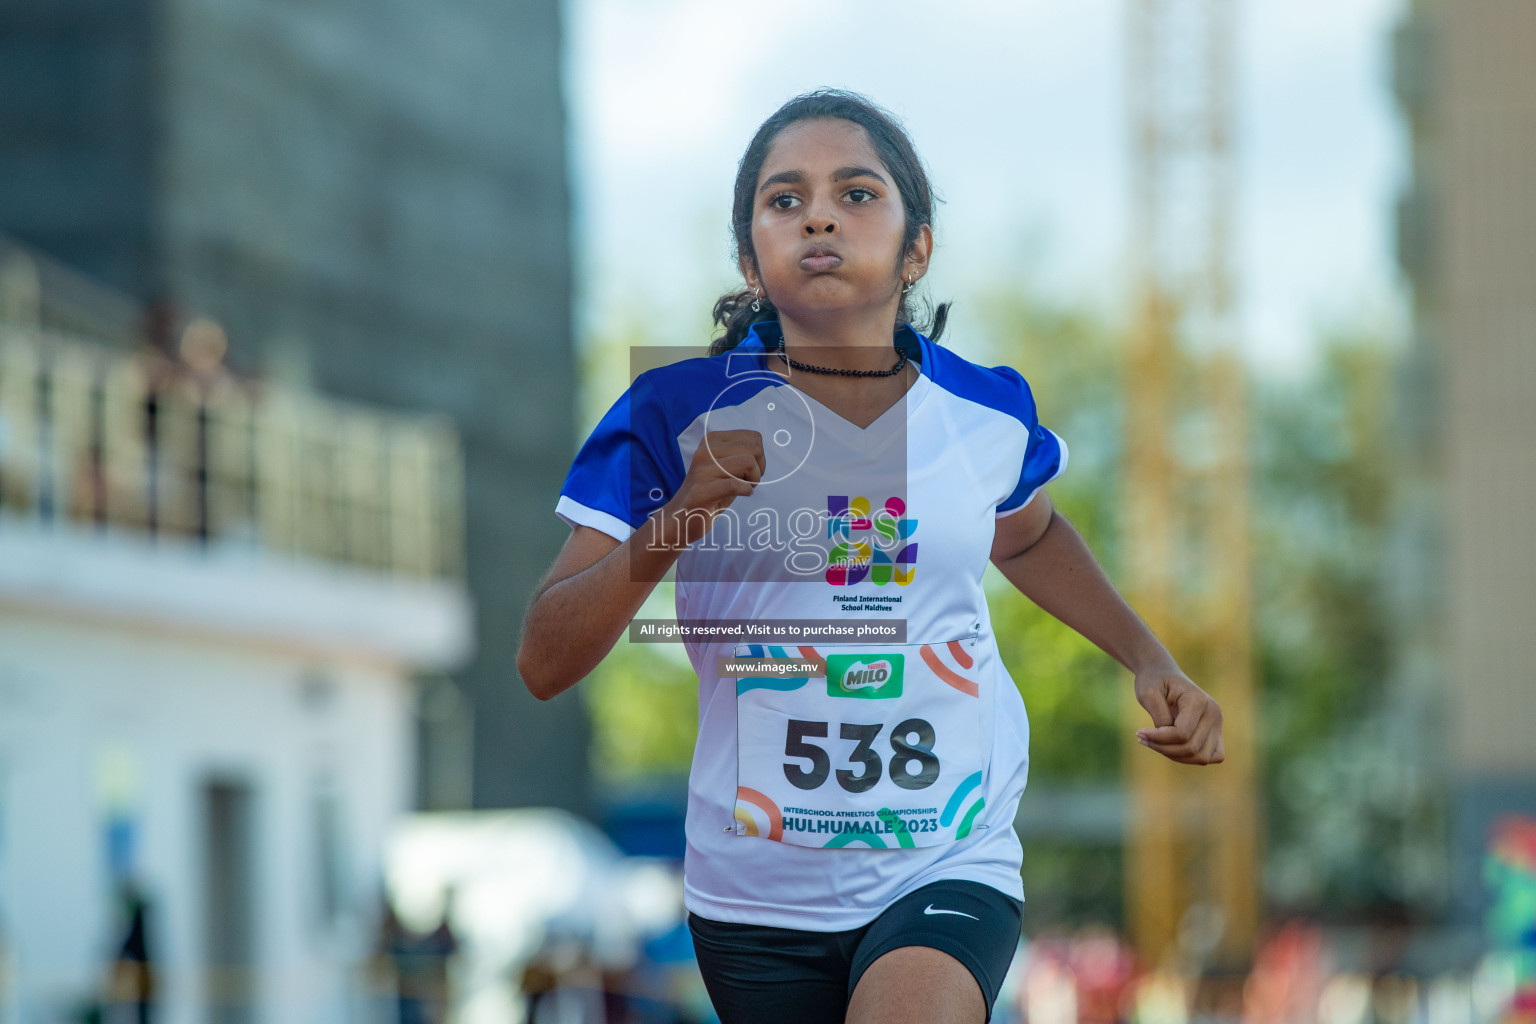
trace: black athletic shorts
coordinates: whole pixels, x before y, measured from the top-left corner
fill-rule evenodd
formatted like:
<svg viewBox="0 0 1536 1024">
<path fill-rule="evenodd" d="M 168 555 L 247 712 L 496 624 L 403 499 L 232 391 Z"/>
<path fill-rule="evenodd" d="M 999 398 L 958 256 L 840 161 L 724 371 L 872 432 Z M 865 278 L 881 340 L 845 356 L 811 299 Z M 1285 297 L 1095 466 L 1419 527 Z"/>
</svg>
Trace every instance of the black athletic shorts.
<svg viewBox="0 0 1536 1024">
<path fill-rule="evenodd" d="M 864 971 L 882 954 L 906 946 L 928 946 L 952 955 L 969 969 L 985 994 L 988 1019 L 1020 939 L 1023 904 L 990 886 L 967 880 L 944 880 L 926 885 L 890 905 L 871 924 L 845 931 L 823 932 L 714 921 L 691 913 L 687 916 L 700 970 L 721 1024 L 782 1024 L 843 1024 L 851 996 Z"/>
</svg>

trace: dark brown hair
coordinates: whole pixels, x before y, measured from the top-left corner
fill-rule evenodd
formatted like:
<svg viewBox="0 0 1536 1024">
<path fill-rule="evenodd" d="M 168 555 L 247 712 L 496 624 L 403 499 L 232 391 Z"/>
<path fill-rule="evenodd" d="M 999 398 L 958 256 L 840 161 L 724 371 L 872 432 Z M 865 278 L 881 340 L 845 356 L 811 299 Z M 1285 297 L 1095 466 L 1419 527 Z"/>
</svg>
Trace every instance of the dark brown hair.
<svg viewBox="0 0 1536 1024">
<path fill-rule="evenodd" d="M 908 255 L 922 225 L 932 226 L 935 197 L 926 171 L 905 131 L 894 116 L 858 94 L 849 91 L 825 88 L 795 97 L 784 104 L 759 127 L 739 163 L 734 189 L 731 224 L 734 254 L 738 260 L 744 254 L 754 265 L 757 259 L 750 237 L 756 185 L 763 163 L 775 139 L 788 125 L 816 118 L 839 118 L 862 126 L 880 158 L 892 175 L 906 215 L 901 257 Z M 754 322 L 777 319 L 777 311 L 765 294 L 760 297 L 761 310 L 751 310 L 754 294 L 745 288 L 723 295 L 713 308 L 713 321 L 724 328 L 724 334 L 712 340 L 709 353 L 716 356 L 739 345 Z M 935 341 L 942 333 L 951 303 L 945 302 L 928 312 L 921 332 Z M 913 322 L 909 295 L 903 295 L 897 312 L 896 323 Z"/>
</svg>

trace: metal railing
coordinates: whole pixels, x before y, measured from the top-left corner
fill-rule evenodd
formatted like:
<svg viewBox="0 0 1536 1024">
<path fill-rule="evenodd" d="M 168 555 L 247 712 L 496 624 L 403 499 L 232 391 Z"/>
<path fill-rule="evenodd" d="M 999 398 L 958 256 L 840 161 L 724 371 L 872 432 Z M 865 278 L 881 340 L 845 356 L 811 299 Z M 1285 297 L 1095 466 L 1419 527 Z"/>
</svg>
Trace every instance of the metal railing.
<svg viewBox="0 0 1536 1024">
<path fill-rule="evenodd" d="M 375 569 L 417 578 L 459 577 L 462 573 L 462 458 L 456 433 L 448 417 L 394 413 L 232 375 L 217 367 L 199 371 L 150 349 L 131 353 L 26 323 L 0 319 L 0 515 L 191 538 Z"/>
</svg>

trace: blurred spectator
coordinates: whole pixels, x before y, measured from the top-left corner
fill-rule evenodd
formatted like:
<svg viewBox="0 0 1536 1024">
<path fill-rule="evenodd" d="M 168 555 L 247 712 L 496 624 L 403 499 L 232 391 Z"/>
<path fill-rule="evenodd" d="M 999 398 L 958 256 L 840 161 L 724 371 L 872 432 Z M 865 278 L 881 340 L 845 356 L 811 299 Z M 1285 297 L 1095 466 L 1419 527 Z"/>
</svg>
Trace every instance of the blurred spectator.
<svg viewBox="0 0 1536 1024">
<path fill-rule="evenodd" d="M 567 1021 L 602 1022 L 606 1020 L 603 974 L 592 954 L 591 936 L 584 927 L 572 920 L 557 918 L 549 924 L 546 936 L 537 954 L 524 968 L 521 978 L 521 990 L 525 999 L 525 1024 L 563 1024 Z"/>
<path fill-rule="evenodd" d="M 550 998 L 558 986 L 558 976 L 552 965 L 544 957 L 536 956 L 523 967 L 519 985 L 519 989 L 523 999 L 524 1009 L 523 1019 L 530 1024 L 538 1019 L 541 1004 Z"/>
<path fill-rule="evenodd" d="M 386 891 L 380 891 L 379 916 L 374 945 L 368 961 L 368 972 L 372 993 L 381 1000 L 388 998 L 392 1001 L 397 995 L 392 952 L 402 942 L 398 933 L 404 929 Z M 400 1016 L 397 1008 L 395 1016 Z"/>
<path fill-rule="evenodd" d="M 1070 964 L 1069 941 L 1051 929 L 1037 936 L 1027 947 L 1028 955 L 1020 988 L 1022 1017 L 1029 1024 L 1078 1024 L 1078 998 L 1076 976 Z"/>
<path fill-rule="evenodd" d="M 1317 926 L 1289 920 L 1272 934 L 1261 938 L 1254 956 L 1252 969 L 1243 988 L 1243 1024 L 1313 1024 L 1316 1020 L 1324 977 L 1322 932 Z"/>
<path fill-rule="evenodd" d="M 150 301 L 144 308 L 140 329 L 142 342 L 146 350 L 152 351 L 168 359 L 173 359 L 177 349 L 177 343 L 188 319 L 187 311 L 176 299 L 162 295 Z"/>
<path fill-rule="evenodd" d="M 139 356 L 144 389 L 143 416 L 148 483 L 146 527 L 151 531 L 186 529 L 207 540 L 211 527 L 209 503 L 209 407 L 245 388 L 225 367 L 229 341 L 223 326 L 205 317 L 192 317 L 174 300 L 160 299 L 147 308 L 142 329 L 144 344 Z M 168 401 L 190 403 L 195 409 L 195 447 L 191 480 L 179 480 L 163 447 L 171 440 L 164 436 L 163 419 Z M 165 509 L 182 498 L 182 489 L 190 489 L 193 507 L 181 515 L 185 522 L 165 522 Z M 104 481 L 96 480 L 94 474 L 85 481 L 99 508 L 104 508 Z M 93 451 L 93 468 L 100 454 Z"/>
<path fill-rule="evenodd" d="M 174 493 L 176 482 L 166 459 L 162 458 L 161 411 L 167 399 L 181 383 L 184 373 L 183 368 L 174 357 L 174 341 L 166 334 L 180 317 L 179 312 L 166 306 L 157 306 L 149 318 L 145 346 L 139 355 L 143 384 L 142 409 L 146 465 L 145 526 L 150 533 L 157 533 L 163 526 L 161 512 Z"/>
<path fill-rule="evenodd" d="M 454 892 L 450 889 L 445 898 L 443 913 L 437 926 L 418 941 L 412 980 L 412 987 L 422 1011 L 421 1021 L 425 1024 L 442 1024 L 447 1018 L 450 1001 L 450 961 L 459 949 L 459 943 L 450 925 L 450 913 Z"/>
<path fill-rule="evenodd" d="M 1320 1024 L 1370 1024 L 1372 1019 L 1371 1006 L 1371 983 L 1369 977 L 1361 973 L 1350 971 L 1332 975 L 1322 986 L 1317 1006 L 1317 1019 Z"/>
<path fill-rule="evenodd" d="M 450 1000 L 449 963 L 460 945 L 448 921 L 451 890 L 439 923 L 430 933 L 420 934 L 403 925 L 387 895 L 383 901 L 379 932 L 373 959 L 376 975 L 382 975 L 387 986 L 394 989 L 397 1024 L 441 1024 L 446 1020 Z"/>
<path fill-rule="evenodd" d="M 606 1024 L 631 1024 L 637 1020 L 634 1010 L 634 992 L 636 980 L 632 971 L 620 968 L 608 968 L 600 971 L 600 983 L 602 998 L 602 1021 Z"/>
<path fill-rule="evenodd" d="M 1104 925 L 1089 925 L 1081 929 L 1071 944 L 1070 964 L 1077 983 L 1078 1019 L 1083 1024 L 1118 1024 L 1129 1019 L 1131 1014 L 1130 998 L 1133 992 L 1132 984 L 1138 972 L 1132 951 L 1114 930 Z"/>
<path fill-rule="evenodd" d="M 1490 888 L 1491 904 L 1485 920 L 1492 957 L 1507 965 L 1511 990 L 1505 1013 L 1511 1023 L 1536 1021 L 1536 818 L 1509 813 L 1494 824 L 1489 851 L 1484 864 L 1484 882 Z"/>
<path fill-rule="evenodd" d="M 141 889 L 133 882 L 124 882 L 119 891 L 126 931 L 116 953 L 110 972 L 106 1018 L 107 1024 L 148 1024 L 153 1018 L 156 982 L 155 967 L 149 935 L 149 901 Z"/>
<path fill-rule="evenodd" d="M 1174 970 L 1159 968 L 1141 977 L 1135 985 L 1132 1015 L 1136 1024 L 1189 1024 L 1192 981 Z"/>
<path fill-rule="evenodd" d="M 698 971 L 691 933 L 684 918 L 680 918 L 670 929 L 647 939 L 641 944 L 638 960 L 630 976 L 630 1015 L 637 1024 L 718 1024 L 718 1019 Z"/>
</svg>

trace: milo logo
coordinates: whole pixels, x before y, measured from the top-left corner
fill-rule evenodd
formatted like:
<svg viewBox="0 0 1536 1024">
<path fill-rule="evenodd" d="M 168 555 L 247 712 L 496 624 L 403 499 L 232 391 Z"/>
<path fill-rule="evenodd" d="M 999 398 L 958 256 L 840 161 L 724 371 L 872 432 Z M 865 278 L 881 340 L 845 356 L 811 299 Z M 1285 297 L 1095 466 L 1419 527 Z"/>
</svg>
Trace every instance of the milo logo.
<svg viewBox="0 0 1536 1024">
<path fill-rule="evenodd" d="M 875 658 L 857 655 L 830 655 L 826 657 L 829 696 L 869 699 L 892 698 L 902 696 L 903 656 L 899 654 Z"/>
<path fill-rule="evenodd" d="M 858 661 L 844 670 L 843 681 L 844 688 L 850 690 L 877 687 L 888 681 L 891 675 L 891 667 L 888 660 L 881 660 L 867 665 Z"/>
</svg>

